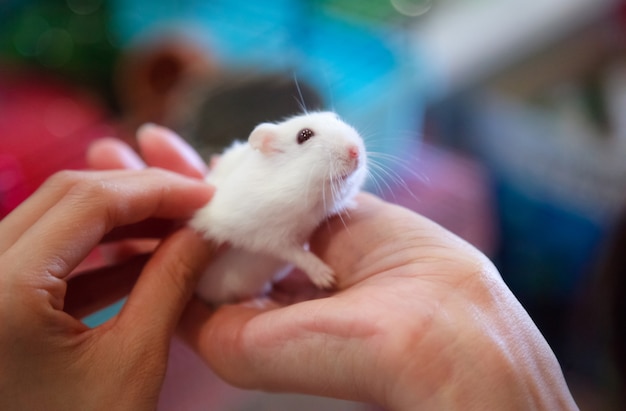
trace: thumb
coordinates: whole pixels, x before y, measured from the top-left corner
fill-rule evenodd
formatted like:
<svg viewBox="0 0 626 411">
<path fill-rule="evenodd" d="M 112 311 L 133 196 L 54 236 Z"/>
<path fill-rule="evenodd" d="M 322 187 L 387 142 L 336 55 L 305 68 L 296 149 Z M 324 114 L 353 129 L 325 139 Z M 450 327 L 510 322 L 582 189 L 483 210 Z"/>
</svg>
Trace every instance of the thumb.
<svg viewBox="0 0 626 411">
<path fill-rule="evenodd" d="M 188 227 L 178 230 L 164 240 L 144 267 L 140 276 L 127 301 L 119 315 L 117 321 L 118 326 L 142 333 L 142 338 L 149 338 L 158 341 L 164 338 L 168 339 L 173 334 L 182 312 L 193 293 L 200 276 L 214 254 L 216 247 L 213 243 L 203 240 L 201 236 Z"/>
</svg>

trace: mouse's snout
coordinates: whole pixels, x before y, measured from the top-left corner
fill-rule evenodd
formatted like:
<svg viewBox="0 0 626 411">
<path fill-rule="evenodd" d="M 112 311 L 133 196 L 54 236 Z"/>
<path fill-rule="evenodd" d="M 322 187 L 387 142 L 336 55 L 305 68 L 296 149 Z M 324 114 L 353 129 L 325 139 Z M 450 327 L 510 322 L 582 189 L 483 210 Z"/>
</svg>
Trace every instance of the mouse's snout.
<svg viewBox="0 0 626 411">
<path fill-rule="evenodd" d="M 352 145 L 348 147 L 348 157 L 352 159 L 358 159 L 359 155 L 359 149 L 356 145 Z"/>
<path fill-rule="evenodd" d="M 354 144 L 349 144 L 346 149 L 345 154 L 344 160 L 343 160 L 345 164 L 351 172 L 357 169 L 361 164 L 363 160 L 362 158 L 362 151 L 358 145 Z"/>
</svg>

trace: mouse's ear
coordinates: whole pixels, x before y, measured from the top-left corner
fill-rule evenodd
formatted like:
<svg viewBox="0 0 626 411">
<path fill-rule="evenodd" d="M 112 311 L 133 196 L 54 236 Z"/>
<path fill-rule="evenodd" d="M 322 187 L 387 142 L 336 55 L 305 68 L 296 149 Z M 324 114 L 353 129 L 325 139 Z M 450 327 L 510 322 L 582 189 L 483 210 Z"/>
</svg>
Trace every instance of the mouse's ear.
<svg viewBox="0 0 626 411">
<path fill-rule="evenodd" d="M 256 126 L 256 127 L 249 136 L 248 141 L 251 147 L 262 152 L 264 154 L 268 154 L 281 151 L 278 146 L 278 137 L 279 133 L 277 124 L 267 123 L 263 123 Z"/>
</svg>

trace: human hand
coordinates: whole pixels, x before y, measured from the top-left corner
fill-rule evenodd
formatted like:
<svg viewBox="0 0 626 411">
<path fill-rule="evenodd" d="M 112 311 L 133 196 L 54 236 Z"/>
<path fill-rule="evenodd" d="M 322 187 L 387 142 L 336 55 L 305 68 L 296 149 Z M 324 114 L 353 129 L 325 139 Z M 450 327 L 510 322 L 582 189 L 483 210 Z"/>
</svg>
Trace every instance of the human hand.
<svg viewBox="0 0 626 411">
<path fill-rule="evenodd" d="M 213 190 L 202 182 L 161 170 L 150 169 L 140 171 L 62 172 L 52 177 L 34 194 L 0 222 L 0 409 L 129 409 L 155 409 L 166 366 L 170 339 L 184 307 L 192 293 L 199 273 L 210 257 L 211 248 L 188 228 L 177 230 L 164 239 L 150 258 L 115 267 L 119 273 L 132 268 L 141 272 L 121 312 L 103 325 L 89 330 L 78 318 L 93 301 L 67 297 L 84 295 L 80 288 L 100 289 L 103 294 L 118 292 L 118 284 L 111 283 L 111 267 L 103 268 L 87 282 L 75 282 L 87 275 L 79 275 L 69 280 L 73 270 L 101 240 L 110 241 L 142 233 L 143 222 L 153 217 L 165 221 L 185 219 L 210 199 Z M 163 235 L 152 230 L 149 235 Z"/>
<path fill-rule="evenodd" d="M 370 195 L 363 194 L 358 197 L 358 207 L 347 215 L 322 225 L 312 240 L 312 249 L 338 273 L 338 290 L 331 294 L 316 294 L 305 282 L 292 281 L 281 288 L 292 295 L 291 300 L 278 292 L 269 299 L 224 306 L 215 312 L 192 300 L 181 320 L 181 334 L 223 379 L 237 386 L 272 391 L 289 391 L 371 402 L 393 410 L 438 409 L 572 409 L 576 407 L 566 385 L 557 360 L 529 317 L 502 281 L 499 274 L 487 258 L 474 248 L 436 224 L 410 211 L 384 202 Z M 301 294 L 319 298 L 302 301 Z"/>
<path fill-rule="evenodd" d="M 106 261 L 107 268 L 96 270 L 91 270 L 88 276 L 80 276 L 69 280 L 66 305 L 74 315 L 82 317 L 108 306 L 128 294 L 134 284 L 139 273 L 138 269 L 154 250 L 165 234 L 180 226 L 180 221 L 167 219 L 150 218 L 140 223 L 118 228 L 106 236 L 104 244 L 99 247 L 99 256 Z M 146 124 L 137 131 L 137 144 L 139 153 L 117 138 L 105 138 L 94 141 L 87 154 L 87 163 L 93 170 L 140 170 L 152 167 L 164 169 L 195 179 L 201 179 L 206 175 L 207 169 L 205 164 L 195 151 L 173 132 L 165 128 L 151 124 Z"/>
<path fill-rule="evenodd" d="M 526 313 L 502 281 L 497 271 L 484 255 L 454 235 L 430 221 L 405 209 L 387 203 L 364 193 L 358 199 L 358 207 L 346 215 L 323 224 L 312 240 L 312 249 L 339 273 L 338 291 L 331 294 L 317 290 L 301 275 L 294 274 L 275 286 L 276 290 L 268 299 L 223 306 L 215 312 L 198 300 L 192 299 L 182 317 L 179 334 L 224 378 L 236 386 L 274 391 L 290 391 L 379 403 L 391 410 L 436 409 L 527 409 L 531 407 L 549 409 L 575 408 L 554 355 Z M 128 164 L 145 165 L 129 149 L 117 146 L 110 156 L 123 166 L 124 149 L 131 159 Z M 169 145 L 184 146 L 182 141 L 160 129 Z"/>
</svg>

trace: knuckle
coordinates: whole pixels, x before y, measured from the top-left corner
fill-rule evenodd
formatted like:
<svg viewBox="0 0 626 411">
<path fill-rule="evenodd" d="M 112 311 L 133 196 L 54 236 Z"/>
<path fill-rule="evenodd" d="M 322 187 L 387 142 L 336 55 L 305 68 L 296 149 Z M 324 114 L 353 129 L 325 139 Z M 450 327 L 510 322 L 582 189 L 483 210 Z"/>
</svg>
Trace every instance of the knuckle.
<svg viewBox="0 0 626 411">
<path fill-rule="evenodd" d="M 111 191 L 111 186 L 104 181 L 90 178 L 85 178 L 75 183 L 73 187 L 71 188 L 70 193 L 75 196 L 79 197 L 83 197 L 91 199 L 100 198 L 104 194 L 106 194 Z"/>
<path fill-rule="evenodd" d="M 118 218 L 119 212 L 112 201 L 112 196 L 117 189 L 115 184 L 91 174 L 78 172 L 77 174 L 66 177 L 72 183 L 67 189 L 65 196 L 66 200 L 70 202 L 72 209 L 77 213 L 85 213 L 99 219 L 102 223 L 105 232 L 113 228 Z"/>
<path fill-rule="evenodd" d="M 198 269 L 192 261 L 184 256 L 178 255 L 163 266 L 164 273 L 170 286 L 174 287 L 178 295 L 185 296 L 193 291 L 194 283 L 194 275 Z"/>
<path fill-rule="evenodd" d="M 67 193 L 68 198 L 79 207 L 81 206 L 90 207 L 103 201 L 111 190 L 111 187 L 105 182 L 97 179 L 89 178 L 82 178 L 74 183 L 69 189 Z"/>
<path fill-rule="evenodd" d="M 83 171 L 71 170 L 64 170 L 56 173 L 46 181 L 48 185 L 64 191 L 68 197 L 74 200 L 84 201 L 87 199 L 95 199 L 99 198 L 106 193 L 112 191 L 112 187 L 105 180 L 98 178 L 92 173 Z"/>
<path fill-rule="evenodd" d="M 145 169 L 146 173 L 153 175 L 156 178 L 164 179 L 173 177 L 172 176 L 172 172 L 169 171 L 162 168 L 156 167 L 147 167 L 149 168 Z"/>
<path fill-rule="evenodd" d="M 72 170 L 63 170 L 57 172 L 47 179 L 43 186 L 50 187 L 57 189 L 67 190 L 71 188 L 77 184 L 85 178 L 86 173 L 82 171 Z"/>
</svg>

